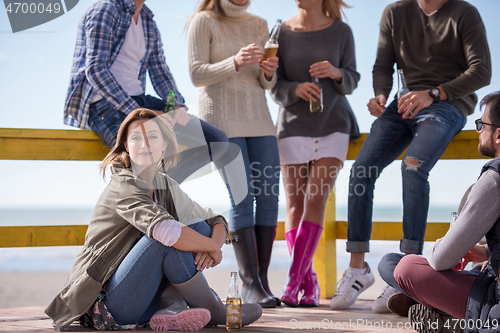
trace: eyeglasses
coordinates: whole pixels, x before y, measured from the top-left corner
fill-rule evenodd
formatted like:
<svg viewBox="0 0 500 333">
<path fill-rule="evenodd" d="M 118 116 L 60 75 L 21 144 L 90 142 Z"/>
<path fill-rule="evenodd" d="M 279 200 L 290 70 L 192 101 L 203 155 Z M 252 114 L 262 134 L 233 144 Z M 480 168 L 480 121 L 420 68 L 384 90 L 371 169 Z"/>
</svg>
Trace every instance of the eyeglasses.
<svg viewBox="0 0 500 333">
<path fill-rule="evenodd" d="M 500 128 L 500 126 L 494 124 L 488 123 L 483 122 L 481 119 L 477 119 L 475 120 L 476 130 L 477 132 L 481 132 L 483 128 L 483 125 L 488 125 L 493 126 L 499 128 Z"/>
</svg>

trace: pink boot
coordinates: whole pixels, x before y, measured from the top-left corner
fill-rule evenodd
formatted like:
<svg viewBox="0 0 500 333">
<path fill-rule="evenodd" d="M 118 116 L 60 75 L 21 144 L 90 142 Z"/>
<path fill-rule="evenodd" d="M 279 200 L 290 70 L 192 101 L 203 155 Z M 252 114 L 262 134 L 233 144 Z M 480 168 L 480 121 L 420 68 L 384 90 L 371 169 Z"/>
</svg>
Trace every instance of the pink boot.
<svg viewBox="0 0 500 333">
<path fill-rule="evenodd" d="M 311 267 L 313 257 L 321 236 L 323 229 L 323 227 L 318 224 L 306 221 L 301 221 L 297 232 L 297 236 L 295 240 L 295 245 L 293 246 L 292 261 L 288 276 L 288 280 L 285 286 L 281 300 L 288 306 L 298 306 L 298 295 L 301 285 L 304 280 L 306 274 Z M 289 237 L 294 233 L 287 233 Z M 289 243 L 287 237 L 287 243 Z"/>
<path fill-rule="evenodd" d="M 300 288 L 303 293 L 299 303 L 300 306 L 309 307 L 315 307 L 319 306 L 320 287 L 318 281 L 317 276 L 313 268 L 312 262 L 311 265 L 305 276 Z M 285 233 L 285 239 L 286 239 L 290 255 L 292 254 L 293 248 L 294 246 L 298 228 L 293 228 Z"/>
<path fill-rule="evenodd" d="M 304 278 L 302 285 L 303 290 L 303 294 L 300 300 L 299 305 L 305 307 L 318 307 L 319 305 L 320 288 L 317 276 L 313 268 L 312 262 L 311 265 Z"/>
<path fill-rule="evenodd" d="M 285 233 L 285 239 L 287 243 L 290 255 L 292 255 L 293 251 L 293 247 L 294 247 L 298 229 L 298 227 L 296 227 L 291 229 Z"/>
</svg>

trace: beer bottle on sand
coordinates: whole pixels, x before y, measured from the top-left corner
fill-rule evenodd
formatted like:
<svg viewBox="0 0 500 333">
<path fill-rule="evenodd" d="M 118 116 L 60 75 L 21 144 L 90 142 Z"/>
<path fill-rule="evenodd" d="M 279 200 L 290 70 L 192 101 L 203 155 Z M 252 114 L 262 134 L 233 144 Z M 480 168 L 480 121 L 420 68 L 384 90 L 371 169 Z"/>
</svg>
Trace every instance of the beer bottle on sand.
<svg viewBox="0 0 500 333">
<path fill-rule="evenodd" d="M 241 330 L 242 324 L 242 320 L 241 305 L 242 303 L 238 288 L 238 272 L 231 272 L 231 275 L 229 291 L 226 301 L 226 331 L 237 331 Z"/>
</svg>

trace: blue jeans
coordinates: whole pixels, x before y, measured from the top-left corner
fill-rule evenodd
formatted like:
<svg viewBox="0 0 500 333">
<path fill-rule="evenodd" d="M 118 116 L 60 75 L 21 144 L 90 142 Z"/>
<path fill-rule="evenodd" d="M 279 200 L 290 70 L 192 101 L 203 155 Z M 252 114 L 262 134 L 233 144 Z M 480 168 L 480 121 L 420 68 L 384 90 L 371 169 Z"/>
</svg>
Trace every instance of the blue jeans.
<svg viewBox="0 0 500 333">
<path fill-rule="evenodd" d="M 148 322 L 154 313 L 160 309 L 161 295 L 169 283 L 178 284 L 188 281 L 197 273 L 192 252 L 178 250 L 173 247 L 168 247 L 157 241 L 152 240 L 144 235 L 132 248 L 120 264 L 115 272 L 106 283 L 105 292 L 106 296 L 104 302 L 118 324 L 137 324 Z M 211 237 L 211 227 L 204 221 L 188 225 L 194 230 L 207 237 Z"/>
<path fill-rule="evenodd" d="M 248 193 L 244 199 L 239 203 L 235 205 L 233 195 L 228 187 L 232 206 L 230 214 L 230 223 L 232 229 L 238 229 L 250 227 L 257 225 L 275 227 L 277 227 L 279 187 L 279 156 L 276 136 L 265 136 L 263 137 L 237 137 L 229 139 L 230 143 L 236 144 L 240 148 L 244 163 L 248 189 Z M 254 214 L 254 200 L 255 202 L 255 217 Z"/>
<path fill-rule="evenodd" d="M 398 253 L 388 253 L 382 258 L 378 266 L 378 270 L 381 278 L 389 285 L 396 289 L 400 292 L 404 293 L 400 287 L 396 282 L 393 275 L 396 267 L 400 261 L 404 256 L 404 254 Z M 480 272 L 480 266 L 466 272 L 477 276 Z M 418 274 L 417 272 L 414 274 Z"/>
<path fill-rule="evenodd" d="M 215 126 L 196 118 L 192 118 L 185 127 L 178 124 L 174 125 L 174 130 L 177 136 L 178 143 L 189 148 L 179 154 L 179 164 L 167 172 L 170 177 L 180 183 L 197 170 L 207 164 L 212 160 L 215 161 L 225 154 L 228 144 L 228 139 L 226 134 Z M 90 128 L 102 139 L 103 143 L 109 147 L 115 146 L 118 130 L 120 125 L 126 117 L 124 113 L 113 108 L 113 106 L 104 99 L 91 104 L 90 107 L 88 123 Z M 165 101 L 149 95 L 143 95 L 136 96 L 131 96 L 140 106 L 153 110 L 164 110 L 166 102 Z"/>
<path fill-rule="evenodd" d="M 348 212 L 348 233 L 347 252 L 369 252 L 369 243 L 372 226 L 373 194 L 375 182 L 383 169 L 403 153 L 407 147 L 401 167 L 403 183 L 403 228 L 404 236 L 400 244 L 400 251 L 404 253 L 422 254 L 429 202 L 429 191 L 428 174 L 441 156 L 454 136 L 465 126 L 465 119 L 457 108 L 448 103 L 444 102 L 433 104 L 422 110 L 412 119 L 403 119 L 397 111 L 397 100 L 394 100 L 380 117 L 375 120 L 368 136 L 363 144 L 352 168 L 349 185 Z M 418 161 L 419 165 L 410 165 L 405 162 L 406 158 Z"/>
<path fill-rule="evenodd" d="M 393 287 L 399 291 L 399 292 L 403 292 L 399 286 L 396 282 L 393 275 L 395 269 L 400 260 L 404 257 L 404 254 L 398 253 L 388 253 L 382 258 L 378 266 L 378 270 L 381 278 L 389 285 Z"/>
</svg>

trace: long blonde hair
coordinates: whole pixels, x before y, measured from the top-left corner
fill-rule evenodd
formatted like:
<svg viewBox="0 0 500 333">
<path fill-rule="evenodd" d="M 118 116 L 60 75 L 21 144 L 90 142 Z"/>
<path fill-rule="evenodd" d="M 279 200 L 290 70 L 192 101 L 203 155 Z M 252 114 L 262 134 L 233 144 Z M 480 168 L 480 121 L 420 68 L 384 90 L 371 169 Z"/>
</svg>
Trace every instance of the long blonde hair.
<svg viewBox="0 0 500 333">
<path fill-rule="evenodd" d="M 108 165 L 116 165 L 128 168 L 132 167 L 130 157 L 125 147 L 125 143 L 127 140 L 129 127 L 134 121 L 141 120 L 145 120 L 154 121 L 159 127 L 164 140 L 168 143 L 166 150 L 164 152 L 164 158 L 162 158 L 160 166 L 166 169 L 168 169 L 176 165 L 178 160 L 178 148 L 175 134 L 171 126 L 167 124 L 167 122 L 157 116 L 155 112 L 145 108 L 140 108 L 131 112 L 124 120 L 120 126 L 118 131 L 116 143 L 104 159 L 100 166 L 100 171 L 105 178 L 105 170 Z"/>
<path fill-rule="evenodd" d="M 350 8 L 350 6 L 346 4 L 343 0 L 323 0 L 323 6 L 322 4 L 323 13 L 327 16 L 335 19 L 342 20 L 342 16 L 344 15 L 343 10 L 343 8 Z"/>
<path fill-rule="evenodd" d="M 196 15 L 201 12 L 205 12 L 218 21 L 228 21 L 233 23 L 225 26 L 230 30 L 228 38 L 235 38 L 240 40 L 246 42 L 241 36 L 239 30 L 240 29 L 244 31 L 245 29 L 244 22 L 252 17 L 252 15 L 248 13 L 244 15 L 237 17 L 231 17 L 226 14 L 223 9 L 221 5 L 221 0 L 200 0 L 200 4 L 197 9 L 190 18 L 185 27 L 186 32 L 187 31 L 191 22 L 192 18 Z"/>
<path fill-rule="evenodd" d="M 193 16 L 198 13 L 204 11 L 210 12 L 214 17 L 215 18 L 219 20 L 227 18 L 227 16 L 223 10 L 220 4 L 220 0 L 201 0 L 201 4 L 200 5 L 193 15 Z"/>
</svg>

